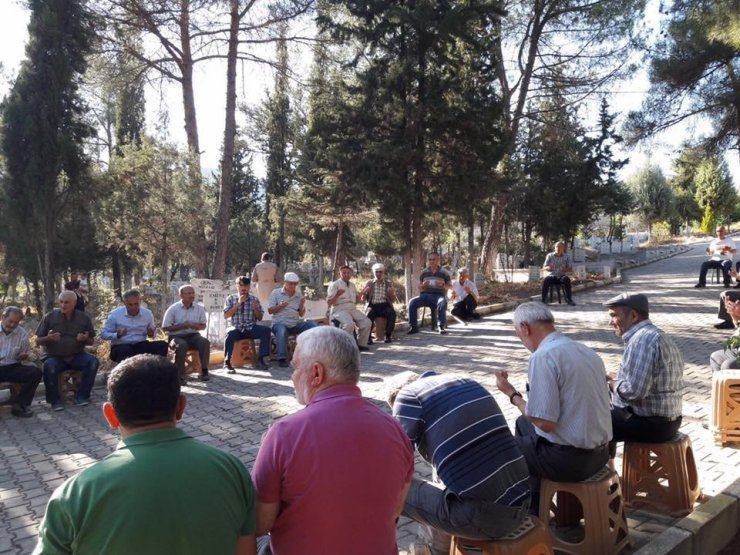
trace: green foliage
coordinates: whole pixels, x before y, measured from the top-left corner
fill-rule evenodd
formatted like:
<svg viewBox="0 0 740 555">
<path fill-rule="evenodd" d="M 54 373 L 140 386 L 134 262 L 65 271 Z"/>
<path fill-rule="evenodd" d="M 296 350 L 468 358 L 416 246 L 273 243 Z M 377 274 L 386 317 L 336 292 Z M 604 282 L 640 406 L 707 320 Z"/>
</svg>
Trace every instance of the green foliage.
<svg viewBox="0 0 740 555">
<path fill-rule="evenodd" d="M 82 253 L 91 249 L 92 236 L 88 234 L 82 239 L 63 236 L 64 224 L 86 217 L 79 209 L 89 194 L 87 178 L 88 161 L 83 151 L 83 142 L 92 135 L 92 130 L 84 121 L 85 108 L 78 94 L 79 81 L 86 68 L 86 57 L 91 45 L 93 34 L 92 22 L 79 0 L 30 0 L 31 16 L 26 56 L 17 79 L 2 107 L 4 124 L 2 139 L 2 149 L 6 157 L 8 177 L 3 184 L 5 188 L 4 224 L 19 231 L 25 228 L 34 232 L 14 233 L 12 248 L 21 253 L 18 259 L 26 275 L 41 275 L 44 281 L 46 302 L 49 306 L 53 302 L 57 264 L 64 264 L 67 260 L 60 260 L 60 246 L 64 244 L 67 254 Z"/>
<path fill-rule="evenodd" d="M 694 179 L 696 201 L 705 211 L 705 220 L 708 212 L 716 220 L 722 222 L 733 212 L 737 201 L 737 193 L 732 183 L 732 179 L 724 161 L 717 157 L 713 157 L 704 160 L 698 165 Z M 713 233 L 714 225 L 709 228 L 709 234 Z"/>
<path fill-rule="evenodd" d="M 700 226 L 700 230 L 705 234 L 709 235 L 713 235 L 716 228 L 717 222 L 717 215 L 709 205 L 704 208 L 704 214 Z"/>
<path fill-rule="evenodd" d="M 665 11 L 669 21 L 663 34 L 664 38 L 652 51 L 650 76 L 651 88 L 640 112 L 630 114 L 628 129 L 633 140 L 639 140 L 696 116 L 704 116 L 713 126 L 712 134 L 698 140 L 707 148 L 719 153 L 725 148 L 740 148 L 738 127 L 740 122 L 740 89 L 738 85 L 738 71 L 740 60 L 740 11 L 736 0 L 674 0 Z"/>
<path fill-rule="evenodd" d="M 319 157 L 312 170 L 341 193 L 341 198 L 377 208 L 406 241 L 407 248 L 419 248 L 423 240 L 422 223 L 427 216 L 439 212 L 466 214 L 471 206 L 492 194 L 496 184 L 492 176 L 509 138 L 501 123 L 501 105 L 491 81 L 493 39 L 489 29 L 500 13 L 493 3 L 448 1 L 433 3 L 344 2 L 328 1 L 329 9 L 319 15 L 319 26 L 338 43 L 345 43 L 344 61 L 355 70 L 355 75 L 338 74 L 339 88 L 323 98 L 321 117 L 308 120 L 330 152 Z"/>
<path fill-rule="evenodd" d="M 122 156 L 113 157 L 108 173 L 101 177 L 101 187 L 106 191 L 105 201 L 101 206 L 100 240 L 108 247 L 115 247 L 131 258 L 142 261 L 167 273 L 170 261 L 187 252 L 198 232 L 186 215 L 198 211 L 209 217 L 212 212 L 212 206 L 193 204 L 190 185 L 190 159 L 171 145 L 154 143 L 152 139 L 144 138 L 140 146 L 129 144 L 122 147 Z"/>
<path fill-rule="evenodd" d="M 673 195 L 660 168 L 647 162 L 628 179 L 628 183 L 635 202 L 634 211 L 646 224 L 651 233 L 653 224 L 669 217 L 673 201 Z"/>
</svg>

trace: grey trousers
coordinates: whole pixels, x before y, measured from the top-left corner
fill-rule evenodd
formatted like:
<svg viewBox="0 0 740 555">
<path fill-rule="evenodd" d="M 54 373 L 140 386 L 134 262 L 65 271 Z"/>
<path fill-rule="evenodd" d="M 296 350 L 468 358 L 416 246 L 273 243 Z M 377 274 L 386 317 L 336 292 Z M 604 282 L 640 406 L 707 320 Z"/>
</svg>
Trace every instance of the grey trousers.
<svg viewBox="0 0 740 555">
<path fill-rule="evenodd" d="M 715 371 L 740 368 L 740 364 L 737 363 L 738 352 L 733 349 L 721 349 L 713 352 L 710 356 L 710 366 L 712 371 Z"/>
<path fill-rule="evenodd" d="M 528 502 L 520 507 L 512 507 L 485 500 L 461 498 L 441 485 L 413 478 L 402 514 L 418 522 L 429 525 L 451 535 L 480 540 L 493 539 L 504 536 L 518 527 L 528 513 Z"/>
</svg>

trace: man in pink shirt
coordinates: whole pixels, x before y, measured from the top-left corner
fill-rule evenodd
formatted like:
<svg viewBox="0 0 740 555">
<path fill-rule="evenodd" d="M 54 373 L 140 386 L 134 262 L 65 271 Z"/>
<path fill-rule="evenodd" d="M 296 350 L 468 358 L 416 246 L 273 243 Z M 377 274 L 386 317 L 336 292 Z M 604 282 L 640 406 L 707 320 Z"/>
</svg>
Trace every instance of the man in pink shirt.
<svg viewBox="0 0 740 555">
<path fill-rule="evenodd" d="M 290 555 L 389 555 L 398 553 L 395 539 L 397 519 L 403 506 L 414 468 L 413 450 L 401 426 L 389 415 L 362 397 L 357 384 L 359 380 L 359 351 L 353 337 L 332 326 L 320 326 L 300 334 L 292 361 L 296 399 L 307 407 L 276 422 L 265 435 L 253 468 L 253 480 L 257 493 L 257 535 L 271 534 L 261 540 L 259 554 Z"/>
</svg>

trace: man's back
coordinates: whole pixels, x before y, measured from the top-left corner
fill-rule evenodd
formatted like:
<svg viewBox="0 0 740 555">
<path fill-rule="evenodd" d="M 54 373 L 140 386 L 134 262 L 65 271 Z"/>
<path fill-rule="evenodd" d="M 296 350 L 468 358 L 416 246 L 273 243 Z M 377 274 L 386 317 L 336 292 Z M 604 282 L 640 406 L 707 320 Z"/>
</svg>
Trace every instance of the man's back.
<svg viewBox="0 0 740 555">
<path fill-rule="evenodd" d="M 452 491 L 464 497 L 491 500 L 503 505 L 519 505 L 529 498 L 528 475 L 526 463 L 495 400 L 489 392 L 475 381 L 465 377 L 428 374 L 401 389 L 395 401 L 393 412 L 424 458 L 433 464 L 442 481 Z"/>
<path fill-rule="evenodd" d="M 591 349 L 566 337 L 559 332 L 553 332 L 541 343 L 530 359 L 528 375 L 530 389 L 526 410 L 528 416 L 559 423 L 550 434 L 537 428 L 536 433 L 554 443 L 586 449 L 593 449 L 608 442 L 612 435 L 609 396 L 605 368 L 599 356 Z"/>
<path fill-rule="evenodd" d="M 255 534 L 254 493 L 248 471 L 235 457 L 191 438 L 175 427 L 137 433 L 127 438 L 112 454 L 70 480 L 52 496 L 40 532 L 40 540 L 35 553 L 120 554 L 148 555 L 161 553 L 232 555 L 239 537 Z"/>
<path fill-rule="evenodd" d="M 346 555 L 385 555 L 397 552 L 395 541 L 395 520 L 400 504 L 401 492 L 413 473 L 413 456 L 409 442 L 400 426 L 388 415 L 361 397 L 359 389 L 353 385 L 336 385 L 316 394 L 306 408 L 275 423 L 265 436 L 253 469 L 253 475 L 259 502 L 280 504 L 280 511 L 271 530 L 271 545 L 275 555 Z"/>
</svg>

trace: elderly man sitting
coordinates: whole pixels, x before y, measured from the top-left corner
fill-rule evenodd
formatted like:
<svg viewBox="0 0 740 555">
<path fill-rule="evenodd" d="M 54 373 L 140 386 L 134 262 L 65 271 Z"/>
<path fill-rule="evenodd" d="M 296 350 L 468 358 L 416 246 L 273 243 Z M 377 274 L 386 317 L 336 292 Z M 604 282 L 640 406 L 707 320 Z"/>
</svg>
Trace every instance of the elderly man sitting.
<svg viewBox="0 0 740 555">
<path fill-rule="evenodd" d="M 477 307 L 479 294 L 476 284 L 469 279 L 469 272 L 467 268 L 460 268 L 458 271 L 458 280 L 452 281 L 452 291 L 451 298 L 453 305 L 451 312 L 454 316 L 464 321 L 475 320 L 480 319 L 480 315 L 475 312 Z"/>
<path fill-rule="evenodd" d="M 361 293 L 361 301 L 367 302 L 367 316 L 374 324 L 377 317 L 386 318 L 385 338 L 384 342 L 389 344 L 392 340 L 392 333 L 395 326 L 396 316 L 396 312 L 393 304 L 397 299 L 394 287 L 391 281 L 385 279 L 385 266 L 379 262 L 373 265 L 372 270 L 375 277 L 367 282 Z"/>
<path fill-rule="evenodd" d="M 316 326 L 316 322 L 303 320 L 306 311 L 305 304 L 305 298 L 297 290 L 297 286 L 300 280 L 299 276 L 293 272 L 288 272 L 284 275 L 282 288 L 274 289 L 270 295 L 268 303 L 268 311 L 272 316 L 272 331 L 275 335 L 277 348 L 277 355 L 280 367 L 289 367 L 287 352 L 289 334 L 298 335 Z"/>
<path fill-rule="evenodd" d="M 731 238 L 725 236 L 725 226 L 719 226 L 716 230 L 717 236 L 709 245 L 706 252 L 710 259 L 702 263 L 700 271 L 699 282 L 693 287 L 702 288 L 706 286 L 706 276 L 709 269 L 719 268 L 722 270 L 724 287 L 729 287 L 731 281 L 730 276 L 730 272 L 732 268 L 733 255 L 737 252 L 735 241 Z"/>
<path fill-rule="evenodd" d="M 571 284 L 571 280 L 566 274 L 572 270 L 570 256 L 565 253 L 566 247 L 565 242 L 559 240 L 555 245 L 555 251 L 547 254 L 543 267 L 544 270 L 549 272 L 543 280 L 541 296 L 543 304 L 547 302 L 547 296 L 549 289 L 552 285 L 559 284 L 563 285 L 566 303 L 574 307 L 575 303 L 572 299 Z"/>
</svg>

